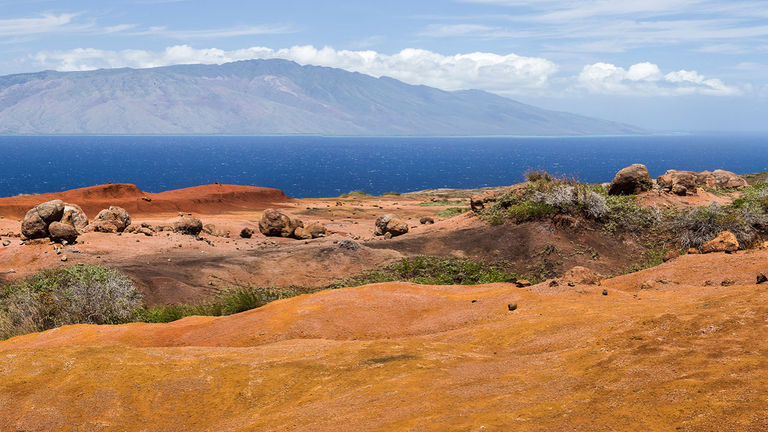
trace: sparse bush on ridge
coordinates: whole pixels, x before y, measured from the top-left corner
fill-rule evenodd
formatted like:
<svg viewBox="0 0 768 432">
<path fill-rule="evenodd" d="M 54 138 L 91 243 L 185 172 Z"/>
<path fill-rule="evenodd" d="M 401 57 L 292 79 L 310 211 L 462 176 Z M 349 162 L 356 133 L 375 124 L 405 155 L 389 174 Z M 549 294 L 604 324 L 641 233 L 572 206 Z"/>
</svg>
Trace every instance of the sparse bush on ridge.
<svg viewBox="0 0 768 432">
<path fill-rule="evenodd" d="M 699 247 L 704 243 L 715 238 L 721 231 L 729 231 L 736 235 L 741 247 L 745 248 L 754 244 L 758 237 L 759 233 L 764 231 L 768 226 L 768 217 L 764 212 L 749 207 L 721 206 L 714 202 L 709 206 L 692 209 L 681 213 L 673 224 L 673 229 L 679 236 L 680 243 L 683 248 Z"/>
<path fill-rule="evenodd" d="M 0 292 L 0 338 L 4 339 L 9 337 L 32 332 L 42 331 L 69 324 L 87 323 L 92 324 L 116 324 L 126 322 L 141 303 L 142 296 L 129 278 L 117 271 L 99 266 L 74 266 L 65 268 L 44 270 L 25 280 L 2 288 Z"/>
</svg>

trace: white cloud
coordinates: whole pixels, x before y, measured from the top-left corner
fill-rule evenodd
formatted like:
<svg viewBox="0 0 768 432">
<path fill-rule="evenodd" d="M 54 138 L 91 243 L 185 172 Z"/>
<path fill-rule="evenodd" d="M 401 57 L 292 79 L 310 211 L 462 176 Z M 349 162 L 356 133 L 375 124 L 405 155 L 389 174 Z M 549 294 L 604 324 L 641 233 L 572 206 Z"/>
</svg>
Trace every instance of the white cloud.
<svg viewBox="0 0 768 432">
<path fill-rule="evenodd" d="M 79 49 L 64 51 L 41 52 L 31 57 L 44 67 L 65 71 L 73 71 L 123 67 L 144 68 L 193 63 L 218 64 L 240 60 L 278 58 L 290 60 L 299 63 L 339 68 L 375 76 L 388 76 L 413 84 L 423 84 L 447 90 L 470 89 L 481 89 L 501 93 L 514 94 L 527 90 L 545 88 L 551 75 L 557 71 L 557 66 L 551 61 L 541 58 L 478 52 L 448 56 L 421 49 L 406 49 L 392 55 L 382 54 L 372 50 L 360 51 L 338 50 L 328 47 L 318 49 L 312 46 L 298 46 L 276 50 L 264 47 L 256 47 L 235 50 L 207 49 L 198 49 L 185 45 L 167 47 L 164 51 L 129 50 L 115 51 L 91 49 Z"/>
<path fill-rule="evenodd" d="M 707 78 L 694 71 L 680 70 L 664 74 L 657 65 L 646 62 L 633 65 L 626 69 L 609 63 L 597 63 L 585 66 L 577 78 L 577 86 L 594 93 L 621 95 L 648 96 L 668 96 L 696 94 L 719 96 L 737 95 L 741 93 L 740 89 L 727 85 L 718 79 Z"/>
<path fill-rule="evenodd" d="M 71 24 L 76 14 L 62 14 L 58 15 L 47 14 L 36 17 L 30 18 L 0 19 L 0 36 L 15 36 L 37 34 L 46 33 L 61 30 Z"/>
</svg>

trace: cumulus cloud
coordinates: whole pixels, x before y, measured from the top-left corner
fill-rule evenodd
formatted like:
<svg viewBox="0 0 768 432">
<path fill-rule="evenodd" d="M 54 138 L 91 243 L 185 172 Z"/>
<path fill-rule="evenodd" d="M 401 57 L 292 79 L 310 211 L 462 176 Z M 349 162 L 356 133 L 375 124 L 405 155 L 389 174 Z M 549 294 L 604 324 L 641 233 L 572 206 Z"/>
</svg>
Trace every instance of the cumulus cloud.
<svg viewBox="0 0 768 432">
<path fill-rule="evenodd" d="M 33 56 L 33 60 L 45 67 L 63 71 L 76 71 L 123 67 L 146 68 L 178 64 L 220 64 L 239 60 L 281 58 L 303 64 L 333 67 L 375 76 L 388 76 L 413 84 L 423 84 L 447 90 L 480 89 L 502 93 L 514 94 L 522 91 L 546 87 L 550 76 L 557 72 L 557 65 L 547 59 L 519 56 L 514 54 L 502 55 L 480 52 L 451 55 L 444 55 L 421 49 L 405 49 L 395 54 L 389 55 L 370 50 L 360 51 L 338 50 L 328 47 L 320 49 L 313 46 L 298 46 L 276 50 L 264 47 L 256 47 L 235 50 L 209 49 L 198 49 L 185 45 L 167 47 L 164 51 L 129 50 L 116 51 L 92 49 L 41 52 Z"/>
<path fill-rule="evenodd" d="M 664 73 L 654 64 L 645 62 L 632 65 L 627 69 L 609 63 L 596 63 L 585 66 L 577 78 L 577 86 L 594 93 L 622 95 L 655 96 L 667 96 L 697 94 L 721 96 L 737 95 L 741 93 L 740 89 L 727 85 L 719 79 L 707 78 L 695 71 L 682 70 Z"/>
</svg>

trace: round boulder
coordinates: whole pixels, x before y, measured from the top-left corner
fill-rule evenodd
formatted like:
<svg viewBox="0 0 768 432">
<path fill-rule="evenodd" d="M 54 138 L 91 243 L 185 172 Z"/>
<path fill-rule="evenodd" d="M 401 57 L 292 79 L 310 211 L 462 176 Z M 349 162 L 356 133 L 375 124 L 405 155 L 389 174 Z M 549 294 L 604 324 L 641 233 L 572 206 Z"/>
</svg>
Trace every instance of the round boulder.
<svg viewBox="0 0 768 432">
<path fill-rule="evenodd" d="M 274 209 L 266 209 L 263 213 L 259 223 L 259 231 L 266 236 L 279 237 L 292 237 L 296 229 L 296 228 L 303 227 L 303 222 L 297 219 L 293 219 L 286 215 Z"/>
<path fill-rule="evenodd" d="M 407 222 L 400 219 L 395 215 L 391 214 L 386 214 L 377 218 L 375 224 L 375 229 L 374 234 L 378 236 L 385 236 L 388 234 L 392 236 L 398 236 L 407 233 L 409 229 Z"/>
<path fill-rule="evenodd" d="M 312 235 L 307 228 L 302 227 L 298 227 L 294 230 L 293 237 L 300 240 L 307 240 L 312 238 Z"/>
<path fill-rule="evenodd" d="M 21 228 L 21 232 L 22 236 L 28 239 L 33 239 L 48 237 L 48 225 L 40 216 L 35 207 L 27 212 L 22 221 Z"/>
<path fill-rule="evenodd" d="M 594 273 L 593 271 L 588 268 L 581 266 L 575 266 L 566 272 L 563 278 L 565 281 L 576 284 L 584 284 L 593 285 L 597 284 L 600 280 L 599 276 Z"/>
<path fill-rule="evenodd" d="M 192 217 L 180 217 L 173 222 L 173 231 L 179 233 L 187 235 L 195 236 L 199 235 L 203 228 L 202 220 Z"/>
<path fill-rule="evenodd" d="M 123 232 L 131 223 L 130 215 L 123 208 L 115 206 L 110 206 L 109 209 L 102 210 L 96 217 L 96 221 L 111 222 L 115 227 L 117 232 Z M 109 231 L 101 231 L 105 233 Z"/>
<path fill-rule="evenodd" d="M 246 227 L 241 230 L 240 235 L 241 238 L 246 238 L 251 239 L 254 233 L 254 231 L 250 228 Z"/>
<path fill-rule="evenodd" d="M 310 234 L 312 238 L 316 238 L 325 237 L 327 233 L 327 228 L 318 222 L 314 222 L 309 224 L 305 227 L 306 231 Z"/>
<path fill-rule="evenodd" d="M 650 174 L 646 166 L 641 164 L 634 164 L 619 171 L 610 185 L 608 195 L 631 195 L 640 193 L 651 189 L 652 182 Z"/>
<path fill-rule="evenodd" d="M 59 242 L 66 241 L 69 243 L 74 243 L 79 235 L 78 231 L 76 230 L 74 226 L 66 223 L 58 222 L 52 222 L 48 227 L 50 239 L 55 242 Z"/>
<path fill-rule="evenodd" d="M 25 238 L 32 239 L 43 238 L 48 236 L 48 227 L 50 223 L 60 221 L 63 215 L 64 209 L 64 203 L 60 200 L 53 200 L 37 205 L 28 211 L 22 221 L 21 228 L 22 234 Z"/>
</svg>

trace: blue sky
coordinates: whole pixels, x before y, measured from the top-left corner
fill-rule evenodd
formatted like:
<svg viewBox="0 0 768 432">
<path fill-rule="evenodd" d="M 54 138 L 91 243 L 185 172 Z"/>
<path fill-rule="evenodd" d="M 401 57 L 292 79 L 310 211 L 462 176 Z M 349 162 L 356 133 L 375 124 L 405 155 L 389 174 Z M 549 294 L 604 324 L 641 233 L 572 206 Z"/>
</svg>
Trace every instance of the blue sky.
<svg viewBox="0 0 768 432">
<path fill-rule="evenodd" d="M 43 70 L 83 70 L 107 67 L 148 67 L 182 63 L 216 63 L 253 58 L 287 58 L 301 63 L 339 67 L 378 76 L 387 75 L 415 84 L 424 84 L 449 90 L 479 88 L 539 106 L 597 116 L 663 130 L 768 130 L 768 1 L 663 0 L 625 1 L 597 0 L 524 0 L 256 1 L 131 0 L 93 1 L 0 0 L 0 75 Z"/>
</svg>

